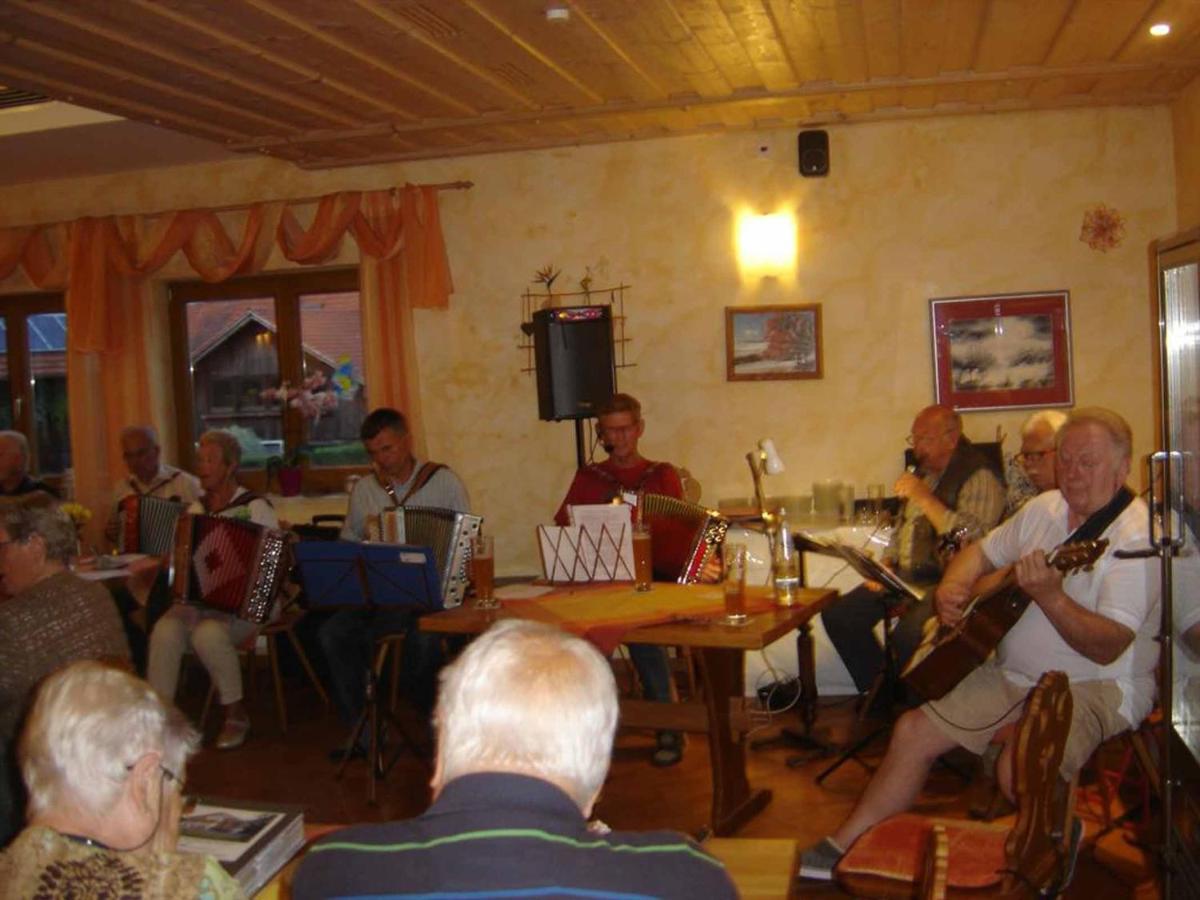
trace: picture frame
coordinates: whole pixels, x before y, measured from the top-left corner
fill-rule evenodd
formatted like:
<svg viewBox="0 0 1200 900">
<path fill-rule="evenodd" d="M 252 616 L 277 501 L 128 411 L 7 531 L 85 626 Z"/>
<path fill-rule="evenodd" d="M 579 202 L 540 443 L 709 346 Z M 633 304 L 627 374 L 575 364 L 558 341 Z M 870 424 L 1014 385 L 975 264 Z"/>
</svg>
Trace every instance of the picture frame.
<svg viewBox="0 0 1200 900">
<path fill-rule="evenodd" d="M 806 379 L 822 379 L 823 365 L 820 304 L 797 304 L 791 305 L 725 307 L 726 363 L 726 381 L 752 381 Z"/>
<path fill-rule="evenodd" d="M 936 402 L 961 411 L 1005 409 L 1072 405 L 1074 401 L 1069 303 L 1069 290 L 936 298 L 930 299 L 930 310 Z"/>
</svg>

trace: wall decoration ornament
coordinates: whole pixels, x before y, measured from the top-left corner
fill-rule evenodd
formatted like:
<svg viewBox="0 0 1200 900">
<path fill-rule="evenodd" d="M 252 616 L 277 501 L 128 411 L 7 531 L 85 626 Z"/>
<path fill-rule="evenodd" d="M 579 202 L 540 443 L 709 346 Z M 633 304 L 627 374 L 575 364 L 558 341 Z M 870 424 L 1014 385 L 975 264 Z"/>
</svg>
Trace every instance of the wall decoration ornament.
<svg viewBox="0 0 1200 900">
<path fill-rule="evenodd" d="M 940 298 L 930 300 L 936 402 L 961 410 L 991 409 L 1072 405 L 1073 401 L 1069 304 L 1069 292 L 1063 290 L 1031 293 Z"/>
<path fill-rule="evenodd" d="M 1125 220 L 1119 211 L 1102 203 L 1085 210 L 1079 240 L 1086 243 L 1093 249 L 1106 252 L 1119 246 L 1123 241 L 1125 234 Z"/>
</svg>

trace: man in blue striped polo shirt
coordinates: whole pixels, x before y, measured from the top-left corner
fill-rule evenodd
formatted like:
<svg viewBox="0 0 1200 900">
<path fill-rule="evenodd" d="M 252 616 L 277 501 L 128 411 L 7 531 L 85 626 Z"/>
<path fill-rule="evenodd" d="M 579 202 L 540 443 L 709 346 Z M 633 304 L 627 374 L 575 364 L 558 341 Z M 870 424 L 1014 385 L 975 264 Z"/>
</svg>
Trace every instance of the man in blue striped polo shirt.
<svg viewBox="0 0 1200 900">
<path fill-rule="evenodd" d="M 734 898 L 737 892 L 723 866 L 682 835 L 671 832 L 618 832 L 587 822 L 608 770 L 618 714 L 617 691 L 609 664 L 592 645 L 547 625 L 506 619 L 493 626 L 443 672 L 437 707 L 437 752 L 432 806 L 418 818 L 384 824 L 357 826 L 325 837 L 309 851 L 296 875 L 293 894 L 299 900 L 328 897 L 491 896 L 621 898 L 639 897 Z"/>
</svg>

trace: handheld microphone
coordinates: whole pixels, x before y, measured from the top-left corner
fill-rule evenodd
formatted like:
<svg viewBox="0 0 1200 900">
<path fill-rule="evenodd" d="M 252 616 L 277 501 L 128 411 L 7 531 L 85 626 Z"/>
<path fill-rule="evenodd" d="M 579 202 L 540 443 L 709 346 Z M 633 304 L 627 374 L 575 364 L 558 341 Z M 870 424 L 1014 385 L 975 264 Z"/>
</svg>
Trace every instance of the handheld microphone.
<svg viewBox="0 0 1200 900">
<path fill-rule="evenodd" d="M 610 443 L 606 441 L 602 441 L 601 445 L 607 454 L 611 454 L 615 449 L 615 445 Z"/>
</svg>

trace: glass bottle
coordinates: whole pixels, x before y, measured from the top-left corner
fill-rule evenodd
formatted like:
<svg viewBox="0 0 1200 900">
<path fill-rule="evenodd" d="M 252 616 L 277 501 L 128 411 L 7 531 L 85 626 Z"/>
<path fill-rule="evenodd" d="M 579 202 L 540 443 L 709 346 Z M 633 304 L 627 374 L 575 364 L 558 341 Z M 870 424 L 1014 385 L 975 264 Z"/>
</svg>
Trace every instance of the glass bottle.
<svg viewBox="0 0 1200 900">
<path fill-rule="evenodd" d="M 776 511 L 775 535 L 773 546 L 772 571 L 776 605 L 791 606 L 798 602 L 799 578 L 799 556 L 793 545 L 792 536 L 787 520 L 786 508 L 782 506 Z"/>
</svg>

